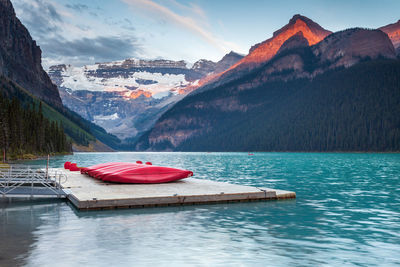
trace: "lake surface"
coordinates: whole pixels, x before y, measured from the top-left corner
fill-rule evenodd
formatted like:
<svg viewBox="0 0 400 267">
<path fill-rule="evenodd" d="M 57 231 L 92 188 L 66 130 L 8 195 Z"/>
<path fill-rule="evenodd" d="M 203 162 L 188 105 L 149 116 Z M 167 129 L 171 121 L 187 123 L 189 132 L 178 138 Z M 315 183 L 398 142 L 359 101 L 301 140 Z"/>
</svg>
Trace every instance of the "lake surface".
<svg viewBox="0 0 400 267">
<path fill-rule="evenodd" d="M 296 200 L 213 205 L 103 211 L 78 212 L 64 201 L 39 201 L 32 203 L 21 201 L 0 203 L 0 266 L 14 265 L 43 266 L 114 266 L 118 265 L 177 266 L 183 265 L 206 266 L 375 266 L 400 266 L 400 154 L 328 153 L 255 153 L 252 157 L 245 153 L 78 153 L 74 155 L 51 159 L 51 167 L 61 167 L 66 160 L 76 162 L 81 166 L 110 161 L 151 161 L 155 165 L 163 165 L 193 170 L 196 178 L 201 178 L 247 185 L 261 186 L 294 191 L 298 194 Z M 45 164 L 42 159 L 28 164 Z"/>
</svg>

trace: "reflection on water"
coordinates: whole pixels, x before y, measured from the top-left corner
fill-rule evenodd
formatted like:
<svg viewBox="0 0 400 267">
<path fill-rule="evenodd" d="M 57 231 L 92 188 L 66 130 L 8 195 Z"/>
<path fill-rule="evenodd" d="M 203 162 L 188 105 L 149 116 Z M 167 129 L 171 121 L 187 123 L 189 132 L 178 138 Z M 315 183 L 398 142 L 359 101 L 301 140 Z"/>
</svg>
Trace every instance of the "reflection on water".
<svg viewBox="0 0 400 267">
<path fill-rule="evenodd" d="M 257 153 L 253 156 L 242 153 L 82 153 L 72 156 L 54 159 L 51 164 L 56 167 L 71 159 L 83 166 L 106 161 L 151 161 L 155 164 L 192 169 L 196 177 L 297 191 L 297 200 L 218 205 L 88 212 L 78 212 L 65 203 L 40 203 L 29 205 L 20 203 L 0 204 L 0 239 L 0 265 L 12 264 L 13 260 L 32 266 L 53 266 L 55 262 L 67 266 L 82 264 L 91 266 L 132 265 L 234 265 L 240 264 L 262 266 L 268 265 L 279 266 L 335 266 L 339 265 L 354 266 L 395 266 L 400 264 L 400 154 L 325 154 L 303 153 Z"/>
<path fill-rule="evenodd" d="M 27 201 L 26 199 L 22 200 L 13 200 L 11 203 L 10 200 L 5 200 L 0 197 L 0 266 L 12 266 L 21 265 L 26 262 L 26 259 L 30 253 L 32 244 L 37 240 L 34 234 L 38 226 L 42 225 L 42 214 L 45 212 L 50 212 L 55 214 L 59 213 L 60 206 L 65 206 L 65 203 L 58 200 L 46 200 L 36 201 L 33 203 Z"/>
</svg>

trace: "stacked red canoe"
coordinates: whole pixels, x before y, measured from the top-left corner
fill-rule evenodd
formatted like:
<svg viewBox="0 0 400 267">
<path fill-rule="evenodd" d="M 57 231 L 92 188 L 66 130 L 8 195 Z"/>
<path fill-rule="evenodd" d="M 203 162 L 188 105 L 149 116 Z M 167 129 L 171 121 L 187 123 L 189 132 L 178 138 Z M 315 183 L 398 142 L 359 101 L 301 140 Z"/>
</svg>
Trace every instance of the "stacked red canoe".
<svg viewBox="0 0 400 267">
<path fill-rule="evenodd" d="M 115 162 L 111 163 L 107 163 L 95 165 L 85 168 L 81 168 L 81 172 L 97 179 L 109 182 L 124 183 L 163 183 L 183 179 L 192 176 L 193 172 L 190 171 L 166 167 L 156 166 L 148 164 L 132 163 Z"/>
<path fill-rule="evenodd" d="M 77 163 L 65 162 L 64 164 L 64 168 L 69 170 L 72 171 L 80 171 L 81 168 L 77 166 Z"/>
</svg>

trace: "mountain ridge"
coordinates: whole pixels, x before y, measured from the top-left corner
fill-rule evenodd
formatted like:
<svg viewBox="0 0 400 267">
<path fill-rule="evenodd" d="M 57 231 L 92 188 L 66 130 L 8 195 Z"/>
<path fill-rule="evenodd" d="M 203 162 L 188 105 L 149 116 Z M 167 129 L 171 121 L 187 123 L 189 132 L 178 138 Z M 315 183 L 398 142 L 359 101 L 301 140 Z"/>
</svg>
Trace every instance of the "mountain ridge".
<svg viewBox="0 0 400 267">
<path fill-rule="evenodd" d="M 288 39 L 299 32 L 302 32 L 303 36 L 308 41 L 309 45 L 314 45 L 322 40 L 332 32 L 327 30 L 323 28 L 318 24 L 312 20 L 306 17 L 299 14 L 296 14 L 290 19 L 288 24 L 273 33 L 273 37 L 255 45 L 250 48 L 248 57 L 245 57 L 246 63 L 251 61 L 260 62 L 260 58 L 263 63 L 274 56 L 279 49 L 280 46 Z M 258 60 L 254 58 L 259 57 Z M 240 63 L 238 61 L 238 66 Z"/>
<path fill-rule="evenodd" d="M 379 29 L 387 34 L 391 40 L 395 49 L 396 49 L 398 55 L 400 56 L 400 20 L 399 20 L 395 23 L 389 24 L 385 26 L 379 28 Z"/>
<path fill-rule="evenodd" d="M 81 67 L 75 67 L 63 64 L 50 67 L 48 72 L 53 82 L 57 85 L 64 104 L 88 120 L 97 124 L 104 128 L 109 132 L 123 139 L 131 138 L 147 130 L 159 117 L 166 110 L 173 104 L 183 98 L 191 89 L 189 85 L 195 84 L 200 78 L 230 66 L 243 56 L 232 51 L 217 62 L 201 59 L 193 64 L 189 64 L 183 60 L 175 61 L 162 59 L 154 60 L 129 59 L 118 61 L 94 64 Z"/>
<path fill-rule="evenodd" d="M 49 103 L 61 107 L 62 103 L 56 86 L 52 84 L 51 80 L 47 74 L 43 69 L 41 65 L 41 49 L 32 38 L 25 26 L 20 21 L 16 16 L 12 3 L 8 0 L 0 0 L 0 74 L 9 78 L 40 98 Z"/>
<path fill-rule="evenodd" d="M 243 114 L 255 108 L 253 104 L 243 105 L 240 99 L 234 96 L 242 92 L 250 92 L 266 83 L 275 82 L 279 83 L 299 79 L 311 79 L 331 70 L 343 68 L 348 68 L 366 60 L 376 60 L 381 57 L 391 59 L 395 58 L 394 48 L 388 36 L 379 30 L 371 30 L 355 28 L 334 33 L 313 46 L 304 46 L 304 41 L 279 54 L 260 67 L 254 69 L 236 79 L 202 92 L 196 92 L 175 105 L 172 109 L 163 115 L 150 132 L 143 136 L 136 146 L 139 150 L 148 148 L 173 150 L 190 141 L 192 137 L 205 135 L 215 127 L 212 121 L 201 116 L 201 111 L 213 109 L 216 113 L 216 117 L 229 114 Z M 190 99 L 201 96 L 203 101 L 190 103 Z M 222 99 L 212 97 L 220 91 L 224 91 Z M 198 115 L 189 116 L 187 110 Z M 181 110 L 180 106 L 187 107 L 186 111 Z M 300 39 L 305 38 L 298 34 Z M 290 37 L 286 42 L 291 42 Z M 360 47 L 359 51 L 354 47 Z"/>
<path fill-rule="evenodd" d="M 269 61 L 279 50 L 284 43 L 293 36 L 300 32 L 310 45 L 312 45 L 322 40 L 332 32 L 323 28 L 315 22 L 308 18 L 298 14 L 295 14 L 285 26 L 274 32 L 272 37 L 264 41 L 254 45 L 250 48 L 249 53 L 236 63 L 226 70 L 200 81 L 196 89 L 193 93 L 195 94 L 223 84 L 232 80 L 241 75 L 245 74 L 255 68 Z"/>
<path fill-rule="evenodd" d="M 68 144 L 71 140 L 74 145 L 88 146 L 92 142 L 97 142 L 95 135 L 103 141 L 108 141 L 108 144 L 118 142 L 114 136 L 109 135 L 101 128 L 85 120 L 77 114 L 71 111 L 63 105 L 56 85 L 53 84 L 48 75 L 43 69 L 41 63 L 41 49 L 32 38 L 29 32 L 26 28 L 16 16 L 12 3 L 8 0 L 0 0 L 0 93 L 13 102 L 15 101 L 20 103 L 25 112 L 29 112 L 30 106 L 43 107 L 37 111 L 44 120 L 48 119 L 49 123 L 56 123 L 64 134 L 68 137 Z M 47 136 L 43 132 L 45 128 L 42 124 L 38 123 L 35 130 L 31 135 L 41 138 Z M 9 135 L 14 133 L 19 130 L 14 128 L 12 133 L 2 133 L 10 136 L 15 139 L 10 139 L 13 143 L 6 145 L 9 146 L 17 145 L 15 136 Z M 30 124 L 31 121 L 20 121 L 17 123 Z M 38 148 L 37 153 L 43 152 L 42 148 Z M 102 144 L 103 149 L 112 150 L 103 145 Z M 47 145 L 41 140 L 40 145 Z M 18 126 L 20 131 L 23 128 Z M 8 127 L 6 126 L 3 121 L 3 126 Z M 20 148 L 21 152 L 24 147 Z M 30 118 L 24 118 L 26 120 Z"/>
</svg>

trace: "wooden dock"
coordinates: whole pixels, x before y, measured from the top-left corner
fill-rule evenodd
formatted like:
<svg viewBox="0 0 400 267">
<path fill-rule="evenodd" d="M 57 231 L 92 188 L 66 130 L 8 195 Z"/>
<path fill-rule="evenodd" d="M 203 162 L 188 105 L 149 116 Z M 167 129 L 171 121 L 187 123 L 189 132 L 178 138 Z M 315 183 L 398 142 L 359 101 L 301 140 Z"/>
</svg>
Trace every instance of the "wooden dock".
<svg viewBox="0 0 400 267">
<path fill-rule="evenodd" d="M 174 182 L 161 184 L 116 184 L 103 182 L 77 172 L 67 172 L 68 178 L 62 185 L 64 189 L 67 193 L 67 197 L 78 210 L 103 209 L 130 208 L 157 207 L 162 206 L 187 205 L 251 201 L 268 200 L 288 199 L 297 197 L 294 192 L 225 183 L 201 179 L 189 178 Z"/>
</svg>

